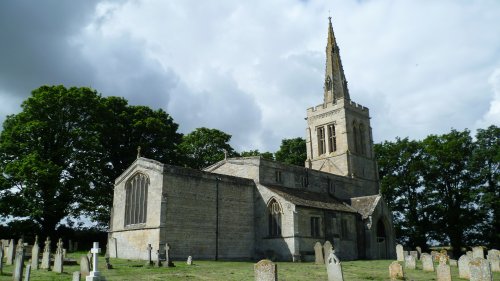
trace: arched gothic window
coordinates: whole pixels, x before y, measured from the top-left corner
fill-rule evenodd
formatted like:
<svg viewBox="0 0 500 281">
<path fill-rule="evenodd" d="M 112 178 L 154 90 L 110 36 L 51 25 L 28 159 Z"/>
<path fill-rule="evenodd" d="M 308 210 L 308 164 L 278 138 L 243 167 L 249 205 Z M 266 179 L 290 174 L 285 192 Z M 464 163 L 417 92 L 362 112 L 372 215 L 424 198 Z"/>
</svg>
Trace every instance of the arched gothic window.
<svg viewBox="0 0 500 281">
<path fill-rule="evenodd" d="M 353 136 L 354 148 L 354 152 L 359 152 L 359 143 L 358 128 L 356 122 L 357 121 L 353 121 L 352 130 L 353 128 Z"/>
<path fill-rule="evenodd" d="M 330 124 L 329 126 L 328 124 L 328 149 L 330 153 L 335 151 L 337 150 L 336 141 L 336 137 L 335 126 L 334 124 Z"/>
<path fill-rule="evenodd" d="M 269 233 L 268 233 L 270 237 L 277 237 L 281 236 L 281 212 L 282 214 L 281 208 L 278 202 L 274 199 L 272 199 L 269 203 L 268 207 L 269 229 Z"/>
<path fill-rule="evenodd" d="M 125 187 L 126 189 L 125 219 L 125 225 L 131 225 L 145 223 L 147 214 L 147 198 L 149 182 L 149 178 L 144 174 L 138 173 L 128 180 Z"/>
<path fill-rule="evenodd" d="M 366 150 L 365 135 L 365 129 L 363 124 L 361 123 L 359 126 L 359 127 L 360 151 L 361 154 L 365 155 Z"/>
</svg>

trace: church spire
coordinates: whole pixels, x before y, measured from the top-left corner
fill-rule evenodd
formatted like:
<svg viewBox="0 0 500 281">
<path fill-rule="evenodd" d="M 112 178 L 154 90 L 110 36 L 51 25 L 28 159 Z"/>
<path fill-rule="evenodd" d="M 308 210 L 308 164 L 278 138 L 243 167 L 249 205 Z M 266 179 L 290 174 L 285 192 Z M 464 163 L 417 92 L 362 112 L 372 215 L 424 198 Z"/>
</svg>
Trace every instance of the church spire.
<svg viewBox="0 0 500 281">
<path fill-rule="evenodd" d="M 330 103 L 343 98 L 348 100 L 350 99 L 347 84 L 342 65 L 340 57 L 338 45 L 337 45 L 334 34 L 331 19 L 329 16 L 329 20 L 328 39 L 326 49 L 326 67 L 325 72 L 324 95 L 324 103 Z"/>
</svg>

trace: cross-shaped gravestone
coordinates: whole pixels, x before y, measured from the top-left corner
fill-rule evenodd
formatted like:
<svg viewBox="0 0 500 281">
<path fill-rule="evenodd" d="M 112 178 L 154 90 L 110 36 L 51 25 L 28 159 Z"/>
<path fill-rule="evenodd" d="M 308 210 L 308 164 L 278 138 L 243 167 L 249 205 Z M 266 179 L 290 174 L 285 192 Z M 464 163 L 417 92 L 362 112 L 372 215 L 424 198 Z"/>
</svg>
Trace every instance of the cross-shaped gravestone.
<svg viewBox="0 0 500 281">
<path fill-rule="evenodd" d="M 146 264 L 147 266 L 151 266 L 152 264 L 152 255 L 151 253 L 152 249 L 151 244 L 148 244 L 147 249 L 146 247 L 147 252 L 147 256 L 148 260 Z"/>
<path fill-rule="evenodd" d="M 42 257 L 42 262 L 40 268 L 50 270 L 50 248 L 51 242 L 50 237 L 47 237 L 45 242 L 44 251 Z"/>
<path fill-rule="evenodd" d="M 165 267 L 174 267 L 174 265 L 172 261 L 170 259 L 169 253 L 170 247 L 168 243 L 165 246 L 165 263 L 162 265 Z"/>
<path fill-rule="evenodd" d="M 96 281 L 101 280 L 100 276 L 100 272 L 98 270 L 98 253 L 102 252 L 101 251 L 101 249 L 99 247 L 99 243 L 97 242 L 93 242 L 93 247 L 91 250 L 91 252 L 93 256 L 93 266 L 92 270 L 88 276 L 86 277 L 86 281 Z"/>
</svg>

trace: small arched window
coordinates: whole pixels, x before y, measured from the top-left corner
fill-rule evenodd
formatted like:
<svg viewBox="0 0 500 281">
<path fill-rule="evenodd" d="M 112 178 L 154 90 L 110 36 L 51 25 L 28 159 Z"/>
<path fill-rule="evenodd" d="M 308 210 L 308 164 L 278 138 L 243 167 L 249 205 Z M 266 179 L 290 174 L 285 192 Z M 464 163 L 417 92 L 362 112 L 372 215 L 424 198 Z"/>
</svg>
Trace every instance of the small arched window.
<svg viewBox="0 0 500 281">
<path fill-rule="evenodd" d="M 125 225 L 131 225 L 145 223 L 147 215 L 147 198 L 149 182 L 149 178 L 144 174 L 138 173 L 128 180 L 126 184 L 126 193 L 125 216 Z"/>
<path fill-rule="evenodd" d="M 281 217 L 282 211 L 280 206 L 278 202 L 274 199 L 273 199 L 269 202 L 268 207 L 268 217 L 269 229 L 268 233 L 270 237 L 277 237 L 281 236 Z"/>
</svg>

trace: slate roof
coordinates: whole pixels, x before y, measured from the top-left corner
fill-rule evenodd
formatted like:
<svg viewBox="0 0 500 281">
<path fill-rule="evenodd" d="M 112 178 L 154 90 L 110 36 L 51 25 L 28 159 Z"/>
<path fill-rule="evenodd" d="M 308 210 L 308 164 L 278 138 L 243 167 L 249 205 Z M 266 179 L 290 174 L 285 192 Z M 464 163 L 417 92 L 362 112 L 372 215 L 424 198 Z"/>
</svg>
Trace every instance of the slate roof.
<svg viewBox="0 0 500 281">
<path fill-rule="evenodd" d="M 371 195 L 373 196 L 369 196 L 357 197 L 351 198 L 351 206 L 354 208 L 362 215 L 363 219 L 367 218 L 372 214 L 381 198 L 381 195 Z"/>
<path fill-rule="evenodd" d="M 309 207 L 339 211 L 354 213 L 358 212 L 353 208 L 347 204 L 329 195 L 321 193 L 313 192 L 305 190 L 290 188 L 283 187 L 279 186 L 263 186 L 287 200 L 296 205 L 300 206 Z"/>
</svg>

